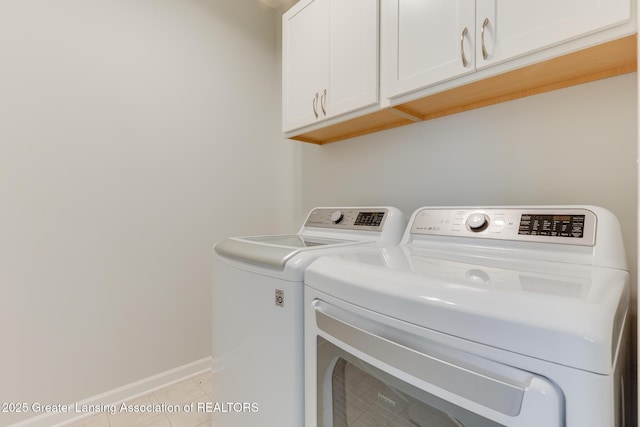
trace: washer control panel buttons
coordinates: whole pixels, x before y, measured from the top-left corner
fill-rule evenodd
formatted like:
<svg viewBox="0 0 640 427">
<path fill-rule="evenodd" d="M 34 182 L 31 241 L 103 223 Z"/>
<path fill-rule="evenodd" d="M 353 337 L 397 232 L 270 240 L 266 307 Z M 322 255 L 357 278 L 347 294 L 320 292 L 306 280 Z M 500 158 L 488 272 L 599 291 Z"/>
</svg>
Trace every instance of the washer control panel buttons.
<svg viewBox="0 0 640 427">
<path fill-rule="evenodd" d="M 479 212 L 473 212 L 467 217 L 465 222 L 466 226 L 470 231 L 475 232 L 479 232 L 485 230 L 488 226 L 490 221 L 488 216 L 483 213 Z"/>
<path fill-rule="evenodd" d="M 356 208 L 352 209 L 348 208 L 317 208 L 310 213 L 305 223 L 305 227 L 316 227 L 354 230 L 383 231 L 385 220 L 389 215 L 388 209 L 384 208 Z"/>
<path fill-rule="evenodd" d="M 423 208 L 415 213 L 410 230 L 412 235 L 430 235 L 509 240 L 532 242 L 554 243 L 585 246 L 595 246 L 596 224 L 596 216 L 591 210 L 582 208 L 542 207 L 501 207 L 483 208 Z"/>
</svg>

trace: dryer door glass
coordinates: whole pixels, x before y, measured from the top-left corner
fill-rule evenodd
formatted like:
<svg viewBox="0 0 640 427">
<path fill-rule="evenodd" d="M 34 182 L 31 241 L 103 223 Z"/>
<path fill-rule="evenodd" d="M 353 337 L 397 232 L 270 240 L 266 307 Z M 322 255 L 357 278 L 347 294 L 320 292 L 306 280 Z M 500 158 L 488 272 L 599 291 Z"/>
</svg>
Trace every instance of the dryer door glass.
<svg viewBox="0 0 640 427">
<path fill-rule="evenodd" d="M 502 427 L 502 425 L 465 410 L 400 380 L 352 356 L 318 336 L 318 350 L 324 354 L 318 354 L 318 427 L 354 427 L 377 426 L 402 427 Z"/>
<path fill-rule="evenodd" d="M 343 302 L 338 305 L 315 297 L 309 306 L 312 310 L 307 317 L 308 352 L 315 346 L 315 357 L 308 362 L 315 367 L 318 427 L 363 427 L 368 426 L 417 427 L 500 427 L 504 426 L 563 427 L 563 394 L 544 377 L 449 346 L 441 342 L 442 337 L 429 330 Z"/>
</svg>

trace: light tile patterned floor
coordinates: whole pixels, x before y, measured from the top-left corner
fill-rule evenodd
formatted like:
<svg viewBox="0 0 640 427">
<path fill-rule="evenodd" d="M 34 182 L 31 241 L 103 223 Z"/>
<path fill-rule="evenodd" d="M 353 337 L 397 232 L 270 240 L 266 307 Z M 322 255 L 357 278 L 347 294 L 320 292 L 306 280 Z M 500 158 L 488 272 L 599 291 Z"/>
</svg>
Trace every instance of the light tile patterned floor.
<svg viewBox="0 0 640 427">
<path fill-rule="evenodd" d="M 211 371 L 204 373 L 171 385 L 130 401 L 125 402 L 126 405 L 141 405 L 146 408 L 149 404 L 153 410 L 149 412 L 119 412 L 121 404 L 115 405 L 117 409 L 113 415 L 108 411 L 103 411 L 99 413 L 65 425 L 67 427 L 198 427 L 211 426 L 211 413 L 207 411 L 206 403 L 212 403 Z M 192 409 L 185 412 L 185 408 Z M 166 409 L 176 408 L 172 411 Z"/>
</svg>

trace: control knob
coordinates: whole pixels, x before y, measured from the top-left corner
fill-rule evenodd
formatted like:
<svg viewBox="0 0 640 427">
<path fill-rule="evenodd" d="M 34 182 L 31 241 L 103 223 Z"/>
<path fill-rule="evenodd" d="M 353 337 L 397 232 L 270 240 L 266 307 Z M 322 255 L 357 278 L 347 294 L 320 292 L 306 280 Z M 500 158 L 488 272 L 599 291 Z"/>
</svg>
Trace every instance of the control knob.
<svg viewBox="0 0 640 427">
<path fill-rule="evenodd" d="M 479 232 L 484 230 L 488 227 L 489 223 L 489 218 L 483 213 L 479 212 L 475 212 L 470 214 L 467 218 L 465 223 L 468 229 L 473 232 Z"/>
<path fill-rule="evenodd" d="M 339 210 L 335 211 L 331 214 L 331 220 L 334 224 L 338 224 L 343 220 L 344 216 L 344 214 Z"/>
</svg>

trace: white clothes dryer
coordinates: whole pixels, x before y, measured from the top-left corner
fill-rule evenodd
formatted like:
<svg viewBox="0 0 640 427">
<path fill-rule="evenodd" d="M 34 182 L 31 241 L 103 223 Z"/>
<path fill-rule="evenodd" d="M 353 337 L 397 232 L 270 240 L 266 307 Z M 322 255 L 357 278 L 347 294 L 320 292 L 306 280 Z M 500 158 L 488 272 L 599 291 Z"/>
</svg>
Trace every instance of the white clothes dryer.
<svg viewBox="0 0 640 427">
<path fill-rule="evenodd" d="M 306 427 L 418 426 L 463 427 L 623 427 L 628 396 L 629 276 L 619 223 L 609 211 L 593 206 L 531 206 L 527 207 L 460 208 L 422 208 L 412 215 L 401 245 L 367 249 L 353 253 L 321 257 L 308 267 L 305 278 Z"/>
<path fill-rule="evenodd" d="M 393 207 L 367 207 L 363 208 L 317 208 L 312 210 L 297 234 L 228 238 L 215 245 L 213 267 L 213 322 L 212 339 L 213 371 L 213 424 L 217 427 L 250 427 L 261 426 L 300 427 L 304 424 L 303 315 L 303 277 L 305 268 L 319 256 L 343 252 L 378 244 L 398 244 L 407 225 L 403 212 Z"/>
</svg>

